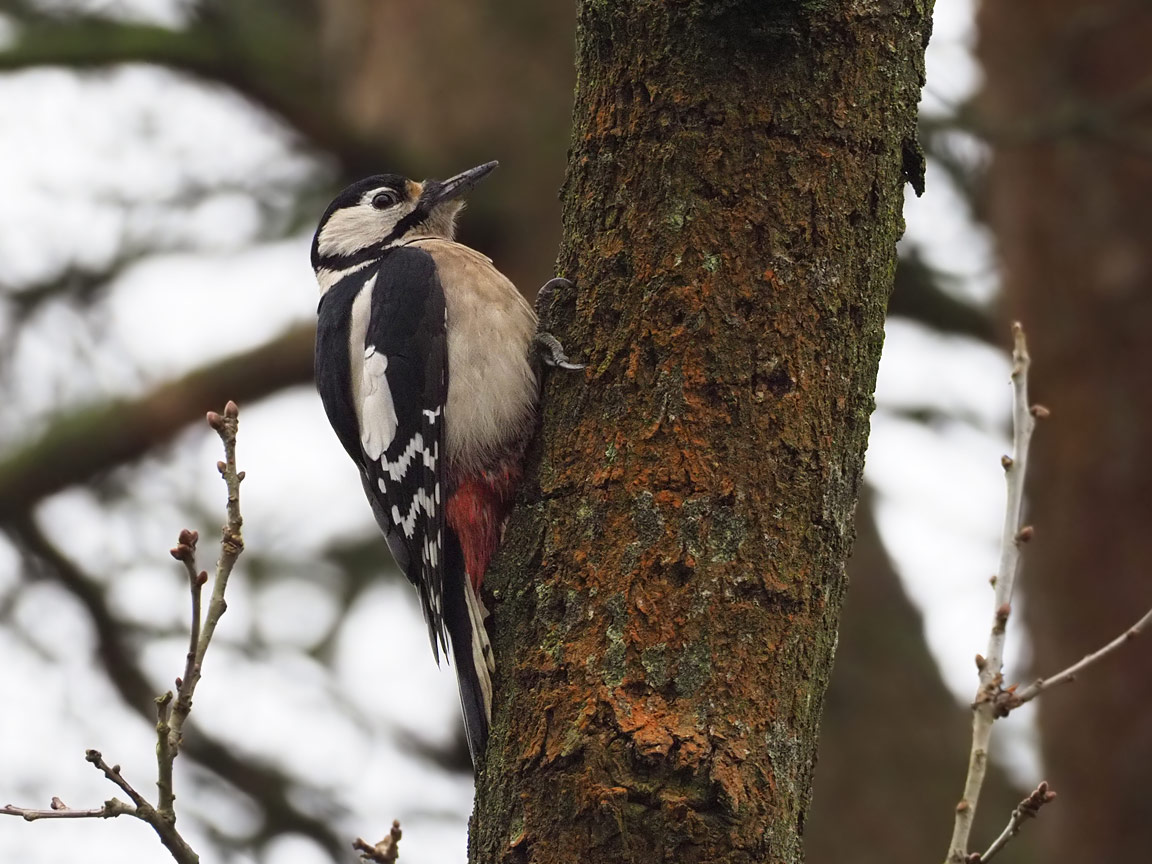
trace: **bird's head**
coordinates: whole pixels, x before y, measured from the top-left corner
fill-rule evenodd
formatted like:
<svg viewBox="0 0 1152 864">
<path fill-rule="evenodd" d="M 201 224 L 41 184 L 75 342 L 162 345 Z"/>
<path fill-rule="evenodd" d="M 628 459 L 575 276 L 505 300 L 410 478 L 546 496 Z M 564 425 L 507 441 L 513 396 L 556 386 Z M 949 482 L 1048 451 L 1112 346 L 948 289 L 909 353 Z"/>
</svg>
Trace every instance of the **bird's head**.
<svg viewBox="0 0 1152 864">
<path fill-rule="evenodd" d="M 336 274 L 378 258 L 386 249 L 415 236 L 438 236 L 450 239 L 454 236 L 456 217 L 463 205 L 460 197 L 499 164 L 494 161 L 470 169 L 445 180 L 427 180 L 421 183 L 393 174 L 374 175 L 349 185 L 332 201 L 321 218 L 312 243 L 312 264 L 323 287 L 325 283 L 322 273 Z"/>
</svg>

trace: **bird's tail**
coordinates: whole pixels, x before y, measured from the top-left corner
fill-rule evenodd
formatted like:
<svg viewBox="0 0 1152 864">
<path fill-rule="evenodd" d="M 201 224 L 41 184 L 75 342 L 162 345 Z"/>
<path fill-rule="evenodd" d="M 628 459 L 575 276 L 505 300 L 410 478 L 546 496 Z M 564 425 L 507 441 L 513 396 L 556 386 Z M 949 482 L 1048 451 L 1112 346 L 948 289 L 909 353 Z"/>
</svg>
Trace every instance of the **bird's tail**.
<svg viewBox="0 0 1152 864">
<path fill-rule="evenodd" d="M 485 625 L 487 614 L 481 599 L 474 590 L 467 575 L 460 544 L 453 531 L 445 531 L 446 548 L 444 604 L 444 622 L 448 633 L 453 663 L 456 669 L 459 691 L 469 749 L 473 765 L 477 764 L 486 747 L 491 717 L 492 689 L 492 674 L 495 668 L 492 651 Z"/>
</svg>

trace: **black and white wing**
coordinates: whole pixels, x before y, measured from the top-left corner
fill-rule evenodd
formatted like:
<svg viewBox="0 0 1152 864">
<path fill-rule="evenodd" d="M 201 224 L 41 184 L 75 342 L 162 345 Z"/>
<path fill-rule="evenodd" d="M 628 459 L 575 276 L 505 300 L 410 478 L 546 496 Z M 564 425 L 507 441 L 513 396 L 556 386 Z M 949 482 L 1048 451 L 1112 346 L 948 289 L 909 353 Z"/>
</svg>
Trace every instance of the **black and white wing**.
<svg viewBox="0 0 1152 864">
<path fill-rule="evenodd" d="M 364 485 L 386 537 L 390 549 L 417 588 L 430 633 L 434 653 L 449 647 L 443 611 L 445 559 L 444 518 L 443 407 L 447 397 L 447 355 L 444 296 L 431 259 L 424 253 L 402 247 L 389 252 L 379 266 L 368 302 L 352 312 L 368 313 L 358 379 L 351 382 L 359 429 Z"/>
<path fill-rule="evenodd" d="M 432 258 L 423 250 L 402 246 L 388 251 L 378 266 L 332 287 L 321 304 L 317 341 L 317 384 L 330 420 L 346 449 L 360 467 L 365 492 L 392 554 L 418 591 L 436 660 L 441 649 L 451 653 L 456 669 L 469 745 L 475 762 L 487 739 L 491 686 L 487 659 L 490 655 L 481 608 L 468 580 L 458 540 L 444 522 L 444 507 L 448 494 L 444 453 L 444 413 L 448 383 L 445 296 Z"/>
</svg>

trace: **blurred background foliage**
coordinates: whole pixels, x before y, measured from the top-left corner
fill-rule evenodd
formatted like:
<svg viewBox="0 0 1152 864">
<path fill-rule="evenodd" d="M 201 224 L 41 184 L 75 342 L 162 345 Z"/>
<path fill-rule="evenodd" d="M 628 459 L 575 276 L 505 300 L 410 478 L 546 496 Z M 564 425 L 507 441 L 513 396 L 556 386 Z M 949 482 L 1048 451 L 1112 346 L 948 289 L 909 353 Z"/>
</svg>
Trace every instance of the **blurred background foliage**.
<svg viewBox="0 0 1152 864">
<path fill-rule="evenodd" d="M 185 590 L 165 552 L 183 525 L 207 530 L 222 518 L 213 444 L 197 421 L 230 397 L 241 403 L 247 553 L 198 700 L 177 790 L 187 834 L 207 861 L 348 861 L 348 837 L 380 835 L 393 816 L 405 821 L 405 861 L 462 861 L 472 782 L 449 674 L 435 675 L 413 599 L 389 560 L 310 389 L 314 289 L 305 256 L 315 216 L 341 184 L 381 169 L 435 177 L 496 157 L 503 167 L 471 202 L 462 239 L 486 252 L 529 294 L 552 274 L 572 91 L 573 8 L 528 0 L 132 0 L 0 0 L 0 594 L 0 798 L 31 805 L 58 794 L 75 807 L 107 796 L 81 759 L 84 747 L 99 747 L 142 780 L 150 775 L 152 700 L 181 665 Z M 1016 654 L 1012 675 L 1061 667 L 1121 630 L 1152 598 L 1147 562 L 1152 296 L 1152 131 L 1149 127 L 1152 11 L 1129 0 L 1030 0 L 975 9 L 960 0 L 939 0 L 922 132 L 929 159 L 929 196 L 912 205 L 895 288 L 865 496 L 806 838 L 812 863 L 940 860 L 966 763 L 971 656 L 983 646 L 1000 500 L 995 466 L 1005 422 L 1004 308 L 1028 322 L 1040 395 L 1056 414 L 1040 431 L 1032 497 L 1038 532 L 1023 598 L 1033 652 Z M 1152 842 L 1145 787 L 1152 773 L 1152 664 L 1144 655 L 1119 658 L 1099 677 L 1041 701 L 1038 757 L 1025 720 L 1017 719 L 1012 752 L 987 789 L 979 837 L 997 834 L 1025 784 L 1047 776 L 1062 797 L 1009 853 L 1018 861 L 1142 860 Z M 32 826 L 0 821 L 0 854 L 30 864 L 55 860 L 81 842 L 88 862 L 164 860 L 145 828 L 116 824 Z M 977 31 L 982 80 L 969 53 Z"/>
</svg>

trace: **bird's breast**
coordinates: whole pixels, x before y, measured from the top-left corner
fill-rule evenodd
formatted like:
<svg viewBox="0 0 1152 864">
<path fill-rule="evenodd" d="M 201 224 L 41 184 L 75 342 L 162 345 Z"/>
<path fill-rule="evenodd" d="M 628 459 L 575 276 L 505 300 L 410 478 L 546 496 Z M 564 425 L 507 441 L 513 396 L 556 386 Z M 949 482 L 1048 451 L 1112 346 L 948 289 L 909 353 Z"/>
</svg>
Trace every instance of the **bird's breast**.
<svg viewBox="0 0 1152 864">
<path fill-rule="evenodd" d="M 461 244 L 437 238 L 413 242 L 433 256 L 444 293 L 447 313 L 448 393 L 445 409 L 445 448 L 449 463 L 459 474 L 491 470 L 511 455 L 518 458 L 532 431 L 539 386 L 529 357 L 536 328 L 536 315 L 514 286 L 485 256 Z"/>
</svg>

